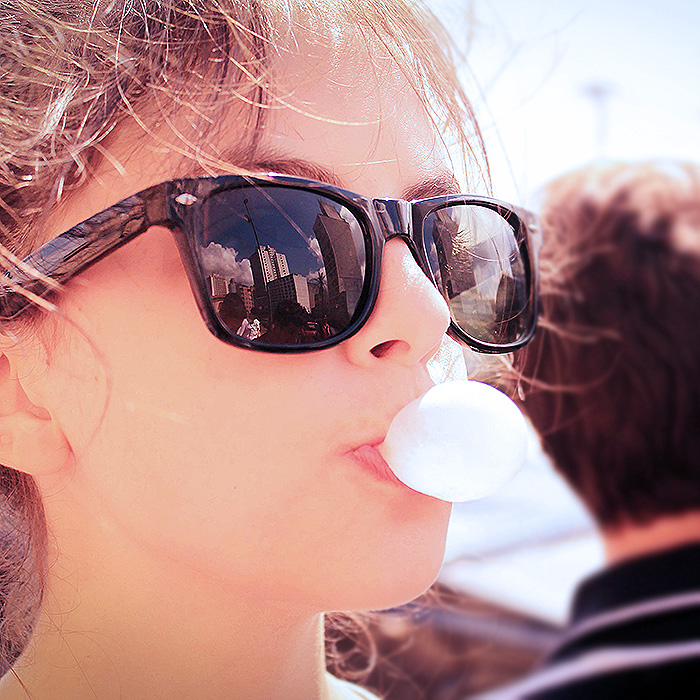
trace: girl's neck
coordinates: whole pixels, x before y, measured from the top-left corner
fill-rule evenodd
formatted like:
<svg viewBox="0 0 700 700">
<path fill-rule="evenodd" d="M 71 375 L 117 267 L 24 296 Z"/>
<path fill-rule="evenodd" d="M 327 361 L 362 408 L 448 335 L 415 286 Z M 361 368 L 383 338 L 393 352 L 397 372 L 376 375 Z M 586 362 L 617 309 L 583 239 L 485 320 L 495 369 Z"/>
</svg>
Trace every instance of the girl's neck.
<svg viewBox="0 0 700 700">
<path fill-rule="evenodd" d="M 109 547 L 100 546 L 99 538 L 83 537 L 72 553 L 70 543 L 62 542 L 60 554 L 50 554 L 50 570 L 44 605 L 32 642 L 11 673 L 0 682 L 1 700 L 121 700 L 125 698 L 223 700 L 257 700 L 261 698 L 292 700 L 330 700 L 324 672 L 322 616 L 273 599 L 258 590 L 238 590 L 179 569 L 169 571 L 112 540 Z"/>
</svg>

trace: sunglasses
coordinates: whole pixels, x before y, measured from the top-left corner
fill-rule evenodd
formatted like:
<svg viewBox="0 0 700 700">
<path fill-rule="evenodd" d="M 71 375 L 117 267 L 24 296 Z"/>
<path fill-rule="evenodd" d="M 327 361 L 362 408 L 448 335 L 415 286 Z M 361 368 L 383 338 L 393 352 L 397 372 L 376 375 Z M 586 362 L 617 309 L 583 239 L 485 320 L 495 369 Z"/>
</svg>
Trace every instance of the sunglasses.
<svg viewBox="0 0 700 700">
<path fill-rule="evenodd" d="M 0 319 L 12 319 L 34 305 L 35 297 L 45 297 L 97 261 L 155 225 L 168 227 L 173 233 L 197 304 L 207 326 L 216 337 L 234 346 L 279 353 L 296 353 L 332 347 L 355 334 L 370 316 L 378 294 L 384 244 L 395 236 L 405 241 L 422 270 L 444 295 L 451 313 L 450 334 L 479 352 L 502 353 L 519 349 L 533 336 L 536 319 L 536 273 L 529 223 L 514 208 L 493 199 L 469 195 L 448 195 L 417 200 L 373 199 L 305 178 L 269 174 L 261 176 L 234 175 L 174 180 L 158 184 L 122 200 L 44 244 L 0 278 Z"/>
</svg>

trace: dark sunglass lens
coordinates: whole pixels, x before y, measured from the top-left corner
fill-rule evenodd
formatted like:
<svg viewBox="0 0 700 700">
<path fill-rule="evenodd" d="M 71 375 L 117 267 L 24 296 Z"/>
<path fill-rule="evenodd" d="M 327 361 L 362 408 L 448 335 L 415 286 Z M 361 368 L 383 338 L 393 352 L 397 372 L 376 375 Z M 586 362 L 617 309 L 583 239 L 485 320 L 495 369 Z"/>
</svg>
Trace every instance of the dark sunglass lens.
<svg viewBox="0 0 700 700">
<path fill-rule="evenodd" d="M 424 221 L 423 238 L 429 261 L 438 286 L 449 305 L 453 322 L 468 336 L 480 342 L 495 345 L 508 345 L 520 341 L 528 334 L 532 321 L 528 275 L 516 232 L 507 220 L 497 212 L 484 206 L 463 204 L 441 208 L 428 215 Z"/>
<path fill-rule="evenodd" d="M 305 190 L 275 186 L 250 187 L 222 190 L 211 196 L 202 206 L 200 257 L 209 293 L 220 320 L 230 332 L 260 345 L 315 345 L 336 336 L 349 329 L 364 291 L 367 248 L 359 221 L 348 208 L 331 198 Z"/>
</svg>

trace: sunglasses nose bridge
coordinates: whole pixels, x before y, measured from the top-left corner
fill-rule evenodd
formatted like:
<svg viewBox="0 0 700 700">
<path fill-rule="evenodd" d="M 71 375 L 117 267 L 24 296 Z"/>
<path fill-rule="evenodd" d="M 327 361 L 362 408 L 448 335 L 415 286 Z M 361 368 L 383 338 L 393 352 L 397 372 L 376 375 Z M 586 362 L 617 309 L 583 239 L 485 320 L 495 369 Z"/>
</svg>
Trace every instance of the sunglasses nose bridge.
<svg viewBox="0 0 700 700">
<path fill-rule="evenodd" d="M 413 215 L 413 205 L 406 200 L 394 199 L 374 199 L 373 203 L 376 214 L 376 218 L 379 222 L 380 232 L 385 241 L 399 236 L 405 242 L 418 265 L 430 280 L 434 282 L 432 274 L 429 269 L 429 265 L 414 236 Z"/>
<path fill-rule="evenodd" d="M 406 238 L 410 238 L 411 218 L 411 206 L 408 201 L 393 199 L 374 199 L 373 203 L 379 224 L 381 233 L 385 240 L 398 236 Z"/>
</svg>

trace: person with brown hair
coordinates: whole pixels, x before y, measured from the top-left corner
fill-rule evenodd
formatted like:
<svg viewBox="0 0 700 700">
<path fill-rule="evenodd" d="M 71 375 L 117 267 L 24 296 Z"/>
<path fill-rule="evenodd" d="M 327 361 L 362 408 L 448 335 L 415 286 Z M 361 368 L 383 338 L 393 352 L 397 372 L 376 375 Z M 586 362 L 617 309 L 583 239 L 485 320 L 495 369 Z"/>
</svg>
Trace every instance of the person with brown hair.
<svg viewBox="0 0 700 700">
<path fill-rule="evenodd" d="M 470 173 L 484 167 L 479 132 L 459 82 L 444 31 L 421 4 L 399 0 L 112 0 L 4 0 L 0 5 L 0 663 L 2 700 L 178 700 L 336 700 L 370 695 L 325 673 L 323 614 L 390 607 L 416 597 L 433 582 L 441 563 L 450 505 L 400 485 L 377 450 L 398 410 L 432 387 L 429 365 L 450 334 L 476 350 L 507 353 L 525 343 L 534 329 L 534 286 L 527 228 L 512 209 L 489 198 L 460 194 L 448 146 L 460 145 Z M 276 307 L 300 307 L 307 326 L 295 338 L 266 336 Z M 227 315 L 226 295 L 236 295 L 260 332 L 248 333 Z M 461 296 L 470 302 L 477 272 L 481 305 L 473 316 L 462 312 Z M 512 276 L 506 314 L 497 291 L 502 276 Z M 460 270 L 475 247 L 490 254 Z M 452 273 L 449 294 L 440 275 Z"/>
<path fill-rule="evenodd" d="M 586 168 L 558 179 L 546 189 L 541 221 L 543 234 L 540 329 L 533 345 L 525 351 L 524 375 L 533 381 L 524 405 L 553 462 L 599 523 L 609 566 L 583 583 L 576 593 L 570 627 L 539 673 L 495 697 L 545 700 L 603 698 L 694 698 L 700 696 L 700 342 L 700 167 L 683 162 L 659 162 L 644 164 L 611 164 Z"/>
</svg>

